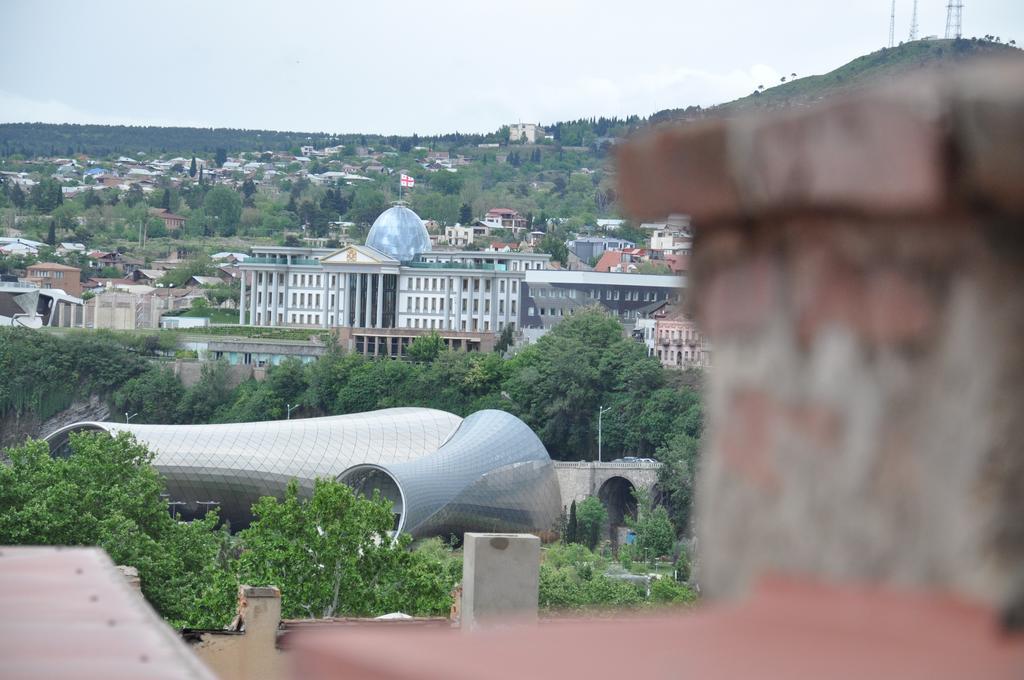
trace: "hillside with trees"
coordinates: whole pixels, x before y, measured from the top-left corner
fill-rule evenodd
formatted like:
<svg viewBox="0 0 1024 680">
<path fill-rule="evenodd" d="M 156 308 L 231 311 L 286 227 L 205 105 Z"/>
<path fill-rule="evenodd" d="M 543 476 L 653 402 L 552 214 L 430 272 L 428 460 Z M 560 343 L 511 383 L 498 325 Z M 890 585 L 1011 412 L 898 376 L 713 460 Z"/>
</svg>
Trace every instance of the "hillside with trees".
<svg viewBox="0 0 1024 680">
<path fill-rule="evenodd" d="M 900 44 L 892 48 L 884 48 L 857 58 L 823 75 L 809 75 L 790 73 L 782 76 L 780 82 L 760 84 L 754 92 L 739 99 L 700 111 L 694 108 L 663 110 L 649 118 L 650 123 L 665 123 L 698 117 L 726 115 L 808 105 L 829 97 L 848 94 L 866 87 L 889 83 L 912 74 L 926 74 L 958 66 L 977 59 L 994 58 L 1024 59 L 1024 51 L 1018 48 L 1014 39 L 1003 43 L 1001 37 L 988 35 L 980 38 L 964 38 L 956 40 L 924 39 Z"/>
</svg>

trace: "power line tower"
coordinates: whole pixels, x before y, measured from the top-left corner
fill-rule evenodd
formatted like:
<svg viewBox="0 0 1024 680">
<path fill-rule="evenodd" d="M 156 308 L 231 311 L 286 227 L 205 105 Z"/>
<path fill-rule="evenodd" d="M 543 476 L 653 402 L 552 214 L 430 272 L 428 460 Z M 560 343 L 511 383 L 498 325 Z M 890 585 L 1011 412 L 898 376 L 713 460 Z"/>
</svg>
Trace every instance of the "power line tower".
<svg viewBox="0 0 1024 680">
<path fill-rule="evenodd" d="M 889 35 L 888 47 L 891 48 L 894 46 L 894 26 L 895 18 L 896 0 L 892 0 L 891 7 Z"/>
<path fill-rule="evenodd" d="M 962 34 L 962 14 L 964 3 L 958 0 L 954 1 L 951 0 L 947 6 L 947 16 L 945 34 L 946 39 L 954 38 L 959 39 Z"/>
<path fill-rule="evenodd" d="M 909 37 L 908 41 L 913 41 L 917 39 L 918 30 L 917 9 L 918 4 L 916 0 L 914 0 L 913 7 L 912 15 L 912 19 L 910 27 Z"/>
</svg>

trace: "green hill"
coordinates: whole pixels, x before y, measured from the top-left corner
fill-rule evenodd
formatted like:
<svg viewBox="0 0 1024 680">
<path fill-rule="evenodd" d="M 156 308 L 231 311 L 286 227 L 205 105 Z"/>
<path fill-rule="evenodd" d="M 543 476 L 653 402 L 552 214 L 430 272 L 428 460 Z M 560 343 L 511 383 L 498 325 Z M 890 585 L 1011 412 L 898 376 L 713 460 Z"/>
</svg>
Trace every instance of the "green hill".
<svg viewBox="0 0 1024 680">
<path fill-rule="evenodd" d="M 765 89 L 742 98 L 697 112 L 694 108 L 666 110 L 650 116 L 652 124 L 713 115 L 731 115 L 743 112 L 768 110 L 807 105 L 831 96 L 848 93 L 867 86 L 883 84 L 913 73 L 925 73 L 947 68 L 980 58 L 991 57 L 1024 58 L 1024 51 L 1014 46 L 982 39 L 938 40 L 934 39 L 909 42 L 893 48 L 885 48 L 857 58 L 829 73 L 795 78 L 787 77 L 784 83 L 764 83 Z"/>
</svg>

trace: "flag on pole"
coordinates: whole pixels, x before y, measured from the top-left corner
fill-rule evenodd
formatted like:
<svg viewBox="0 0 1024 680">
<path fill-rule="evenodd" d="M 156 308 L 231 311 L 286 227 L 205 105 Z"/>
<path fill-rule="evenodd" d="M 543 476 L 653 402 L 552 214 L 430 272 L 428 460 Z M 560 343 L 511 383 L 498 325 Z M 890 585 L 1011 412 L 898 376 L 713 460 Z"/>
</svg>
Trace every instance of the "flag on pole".
<svg viewBox="0 0 1024 680">
<path fill-rule="evenodd" d="M 412 177 L 401 173 L 400 179 L 400 183 L 401 187 L 406 187 L 411 188 L 415 186 L 415 179 Z"/>
</svg>

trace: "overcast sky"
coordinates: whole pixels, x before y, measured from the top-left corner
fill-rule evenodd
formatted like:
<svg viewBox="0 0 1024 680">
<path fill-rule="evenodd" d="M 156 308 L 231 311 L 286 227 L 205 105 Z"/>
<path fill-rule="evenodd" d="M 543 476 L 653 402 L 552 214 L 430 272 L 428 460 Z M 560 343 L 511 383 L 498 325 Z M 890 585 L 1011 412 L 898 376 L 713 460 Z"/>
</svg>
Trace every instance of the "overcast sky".
<svg viewBox="0 0 1024 680">
<path fill-rule="evenodd" d="M 890 0 L 663 0 L 584 0 L 463 0 L 349 0 L 333 2 L 244 0 L 98 1 L 0 0 L 0 123 L 25 121 L 213 126 L 337 132 L 427 133 L 494 130 L 507 121 L 542 122 L 603 115 L 651 114 L 659 109 L 713 104 L 747 94 L 759 84 L 776 84 L 781 74 L 820 74 L 884 45 L 888 38 Z M 1024 43 L 1024 0 L 967 0 L 964 11 L 964 35 L 991 34 Z M 946 0 L 919 0 L 920 35 L 944 33 Z M 908 36 L 912 0 L 897 0 L 896 40 Z"/>
</svg>

